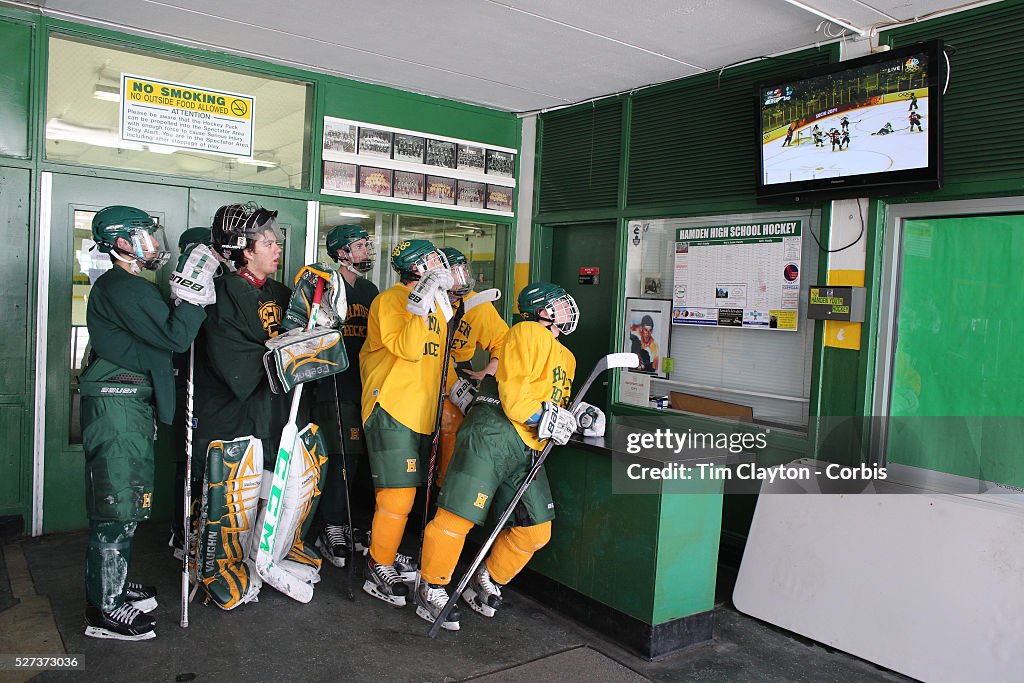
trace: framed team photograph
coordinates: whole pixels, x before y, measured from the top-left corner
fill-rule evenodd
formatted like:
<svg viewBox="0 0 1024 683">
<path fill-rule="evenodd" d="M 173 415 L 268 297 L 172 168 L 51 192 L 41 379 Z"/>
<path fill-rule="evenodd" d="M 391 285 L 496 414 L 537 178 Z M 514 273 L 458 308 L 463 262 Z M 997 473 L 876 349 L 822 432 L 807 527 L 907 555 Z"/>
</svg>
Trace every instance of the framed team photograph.
<svg viewBox="0 0 1024 683">
<path fill-rule="evenodd" d="M 325 117 L 324 124 L 323 143 L 325 151 L 329 151 L 356 154 L 358 131 L 358 127 L 352 124 L 337 122 Z"/>
<path fill-rule="evenodd" d="M 357 165 L 351 164 L 328 161 L 323 161 L 323 185 L 324 189 L 351 192 L 357 192 Z"/>
<path fill-rule="evenodd" d="M 484 208 L 486 185 L 482 183 L 469 181 L 459 180 L 457 186 L 457 205 L 469 208 L 475 208 L 480 209 Z"/>
<path fill-rule="evenodd" d="M 515 155 L 512 153 L 489 149 L 486 152 L 486 173 L 493 175 L 505 177 L 512 177 L 514 173 Z"/>
<path fill-rule="evenodd" d="M 425 190 L 427 202 L 434 203 L 451 205 L 455 204 L 456 192 L 456 183 L 455 179 L 441 177 L 428 175 L 426 179 L 426 186 Z"/>
<path fill-rule="evenodd" d="M 658 299 L 627 298 L 626 302 L 624 326 L 625 332 L 623 351 L 635 353 L 640 357 L 641 363 L 640 367 L 629 371 L 643 373 L 659 379 L 668 379 L 668 373 L 664 369 L 664 359 L 670 356 L 671 312 L 672 300 Z"/>
<path fill-rule="evenodd" d="M 395 133 L 393 137 L 393 159 L 413 163 L 424 163 L 426 144 L 425 138 L 417 136 L 405 134 Z"/>
<path fill-rule="evenodd" d="M 485 208 L 491 210 L 507 212 L 512 212 L 513 193 L 514 189 L 506 186 L 487 184 Z"/>
<path fill-rule="evenodd" d="M 392 196 L 392 170 L 383 168 L 364 166 L 359 166 L 359 193 L 363 194 L 379 196 Z"/>
<path fill-rule="evenodd" d="M 358 154 L 362 156 L 378 157 L 383 158 L 390 158 L 392 151 L 392 132 L 373 128 L 363 127 L 359 127 L 358 150 Z"/>
<path fill-rule="evenodd" d="M 425 178 L 424 174 L 395 170 L 393 180 L 393 197 L 398 198 L 423 201 L 425 196 Z"/>
<path fill-rule="evenodd" d="M 459 144 L 457 155 L 457 165 L 460 170 L 465 170 L 483 173 L 485 161 L 485 148 L 471 145 Z"/>
<path fill-rule="evenodd" d="M 432 139 L 427 139 L 426 145 L 425 164 L 446 168 L 456 168 L 457 160 L 456 156 L 457 152 L 457 147 L 456 143 Z"/>
</svg>

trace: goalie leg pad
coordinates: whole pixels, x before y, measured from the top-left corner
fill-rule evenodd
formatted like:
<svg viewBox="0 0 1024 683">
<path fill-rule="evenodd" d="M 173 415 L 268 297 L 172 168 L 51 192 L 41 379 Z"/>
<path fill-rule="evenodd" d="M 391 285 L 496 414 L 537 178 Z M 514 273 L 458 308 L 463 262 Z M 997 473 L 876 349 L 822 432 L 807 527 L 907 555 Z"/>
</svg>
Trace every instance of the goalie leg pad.
<svg viewBox="0 0 1024 683">
<path fill-rule="evenodd" d="M 248 436 L 229 441 L 215 440 L 210 443 L 207 453 L 207 462 L 202 491 L 202 512 L 198 547 L 199 559 L 198 568 L 200 580 L 215 603 L 226 611 L 257 598 L 262 583 L 246 553 L 254 534 L 263 463 L 261 440 Z"/>
<path fill-rule="evenodd" d="M 311 544 L 307 544 L 302 540 L 312 522 L 320 496 L 323 482 L 323 466 L 327 462 L 325 441 L 317 425 L 309 424 L 299 433 L 296 442 L 298 446 L 290 464 L 278 522 L 273 555 L 274 564 L 304 583 L 313 584 L 320 580 L 319 571 L 322 561 L 319 553 Z M 265 495 L 269 495 L 269 491 L 272 475 L 267 472 L 264 481 Z M 251 546 L 254 556 L 258 546 L 258 540 Z M 264 509 L 259 527 L 263 527 Z"/>
</svg>

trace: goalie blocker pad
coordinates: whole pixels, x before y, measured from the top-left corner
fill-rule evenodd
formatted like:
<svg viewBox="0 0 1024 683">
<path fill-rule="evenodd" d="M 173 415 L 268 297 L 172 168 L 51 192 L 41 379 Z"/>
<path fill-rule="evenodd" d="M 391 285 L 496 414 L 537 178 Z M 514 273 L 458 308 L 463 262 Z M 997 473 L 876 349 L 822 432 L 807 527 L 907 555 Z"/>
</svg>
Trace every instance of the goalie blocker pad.
<svg viewBox="0 0 1024 683">
<path fill-rule="evenodd" d="M 312 522 L 322 489 L 324 465 L 327 461 L 325 440 L 317 425 L 309 424 L 299 432 L 296 441 L 297 448 L 289 465 L 274 542 L 272 567 L 282 571 L 276 573 L 285 583 L 293 579 L 306 584 L 313 584 L 320 580 L 321 555 L 311 546 L 302 541 Z M 272 473 L 265 472 L 260 498 L 268 499 L 272 483 Z M 259 535 L 253 535 L 250 552 L 254 561 L 257 554 L 260 540 Z M 263 529 L 267 512 L 264 505 L 257 528 Z M 277 585 L 274 579 L 268 578 L 268 583 L 290 595 L 287 591 Z"/>
<path fill-rule="evenodd" d="M 295 330 L 278 335 L 266 342 L 267 351 L 264 356 L 264 364 L 271 390 L 277 394 L 288 393 L 295 385 L 317 379 L 322 379 L 348 370 L 349 362 L 342 335 L 338 330 L 315 328 L 311 330 Z"/>
<path fill-rule="evenodd" d="M 252 561 L 245 556 L 253 535 L 263 469 L 263 454 L 260 440 L 248 435 L 228 441 L 213 440 L 208 448 L 202 494 L 202 509 L 199 525 L 198 552 L 198 578 L 213 601 L 222 609 L 229 610 L 256 599 L 262 584 Z"/>
</svg>

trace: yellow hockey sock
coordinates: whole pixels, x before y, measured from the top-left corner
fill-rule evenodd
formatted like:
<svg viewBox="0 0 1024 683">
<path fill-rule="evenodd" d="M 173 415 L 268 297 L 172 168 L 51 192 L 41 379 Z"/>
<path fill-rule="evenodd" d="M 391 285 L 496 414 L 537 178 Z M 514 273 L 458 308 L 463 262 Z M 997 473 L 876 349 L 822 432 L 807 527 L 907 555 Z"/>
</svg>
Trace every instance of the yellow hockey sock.
<svg viewBox="0 0 1024 683">
<path fill-rule="evenodd" d="M 514 527 L 501 531 L 486 561 L 487 568 L 493 581 L 503 585 L 512 580 L 527 564 L 535 552 L 543 547 L 550 540 L 551 530 L 551 522 L 546 522 L 539 525 L 524 527 Z"/>
<path fill-rule="evenodd" d="M 369 551 L 371 556 L 377 563 L 388 565 L 393 563 L 403 535 L 408 516 L 413 506 L 416 492 L 416 488 L 376 488 L 376 507 L 371 526 L 371 545 Z"/>
<path fill-rule="evenodd" d="M 429 583 L 445 585 L 449 584 L 461 553 L 467 533 L 473 526 L 472 522 L 439 507 L 435 517 L 426 527 L 423 547 L 421 572 L 423 579 Z"/>
</svg>

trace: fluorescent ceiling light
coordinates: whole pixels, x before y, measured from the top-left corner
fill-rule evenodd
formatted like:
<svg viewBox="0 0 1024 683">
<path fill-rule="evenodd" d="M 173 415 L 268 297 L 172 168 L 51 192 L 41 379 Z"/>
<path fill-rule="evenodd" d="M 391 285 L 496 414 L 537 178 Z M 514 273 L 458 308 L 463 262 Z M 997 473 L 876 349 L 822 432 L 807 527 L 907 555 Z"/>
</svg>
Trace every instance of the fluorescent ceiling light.
<svg viewBox="0 0 1024 683">
<path fill-rule="evenodd" d="M 343 210 L 337 212 L 336 216 L 343 217 L 360 218 L 365 219 L 370 217 L 368 214 L 354 211 Z"/>
<path fill-rule="evenodd" d="M 867 35 L 867 31 L 810 6 L 803 3 L 798 0 L 784 0 L 790 4 L 813 14 L 833 23 L 848 29 L 863 37 Z"/>
<path fill-rule="evenodd" d="M 248 158 L 238 157 L 237 161 L 242 164 L 270 168 L 276 168 L 279 164 L 276 162 L 253 158 Z"/>
<path fill-rule="evenodd" d="M 120 89 L 116 86 L 97 84 L 94 89 L 93 97 L 104 101 L 117 102 L 121 101 Z"/>
</svg>

